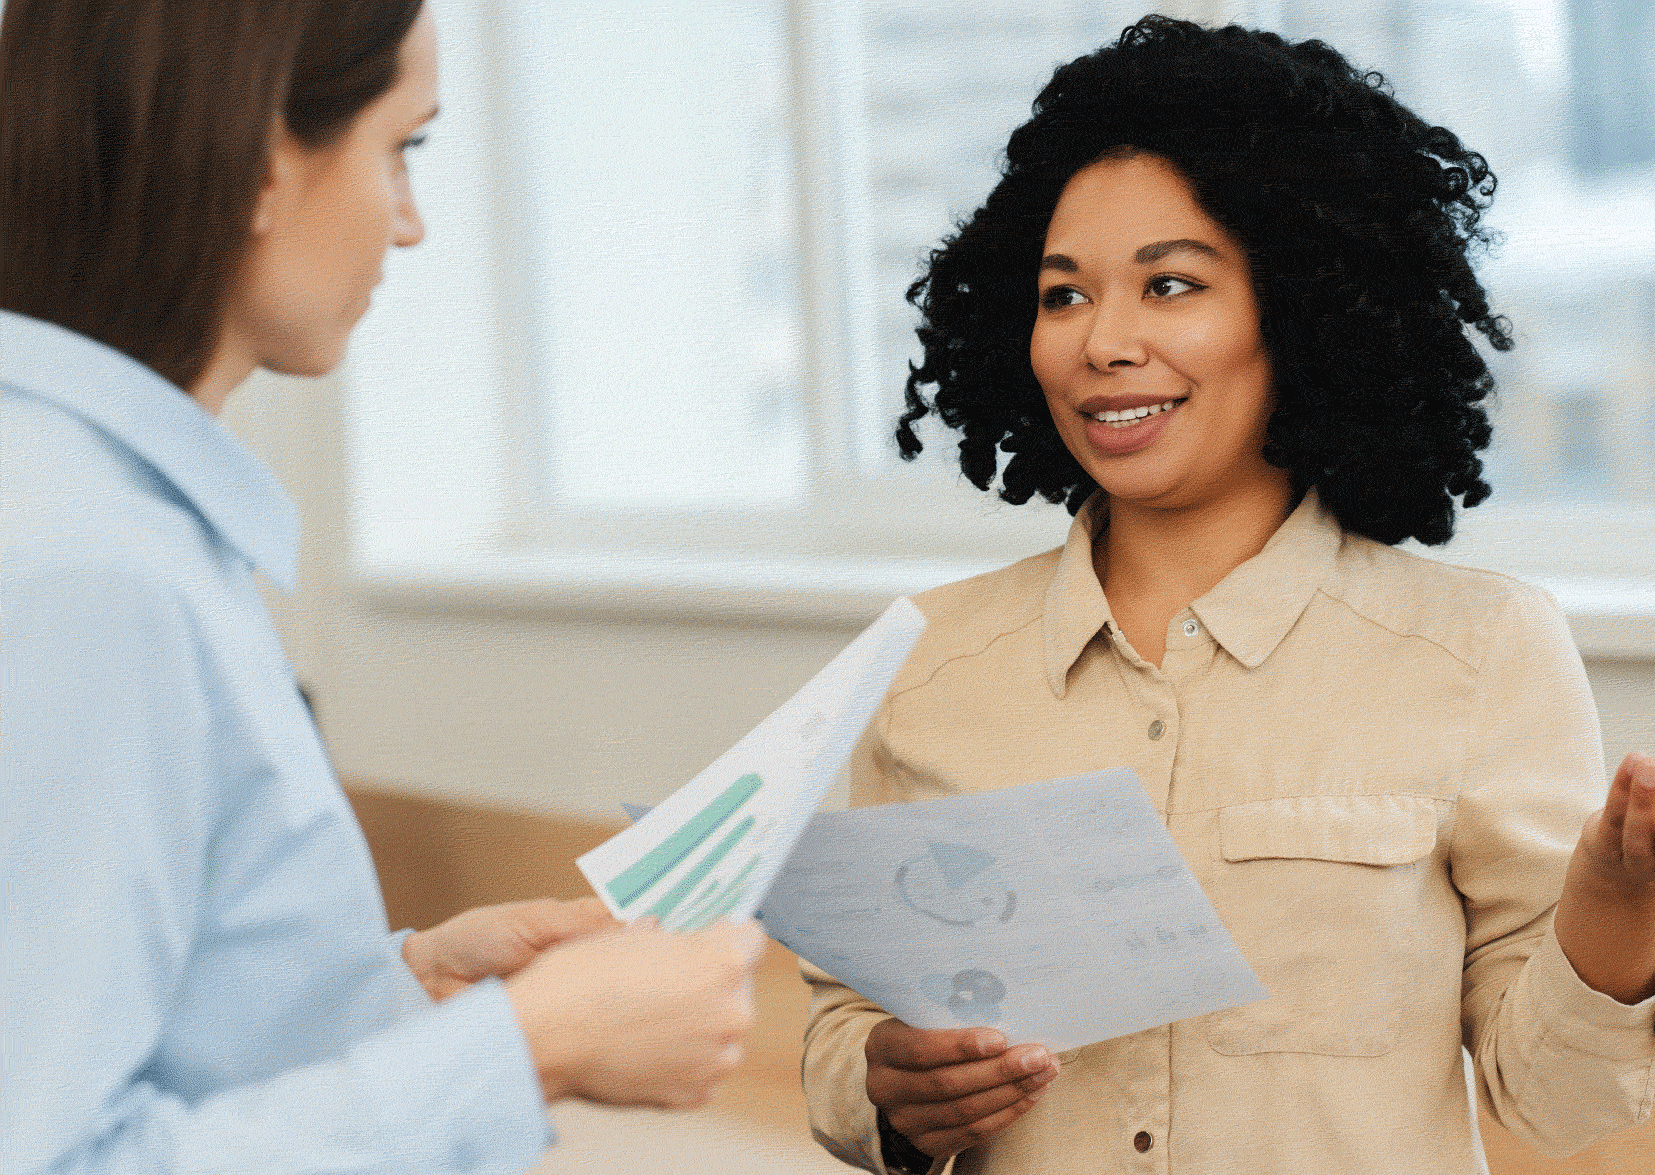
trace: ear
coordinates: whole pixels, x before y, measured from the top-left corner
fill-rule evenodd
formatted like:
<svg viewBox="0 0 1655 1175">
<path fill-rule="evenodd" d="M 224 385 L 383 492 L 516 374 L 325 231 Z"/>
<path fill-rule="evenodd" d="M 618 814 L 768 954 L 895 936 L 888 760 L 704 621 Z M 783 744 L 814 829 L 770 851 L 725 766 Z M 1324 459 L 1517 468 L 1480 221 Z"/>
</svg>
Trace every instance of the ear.
<svg viewBox="0 0 1655 1175">
<path fill-rule="evenodd" d="M 303 147 L 287 128 L 279 114 L 273 121 L 266 154 L 266 172 L 255 206 L 251 227 L 252 236 L 263 237 L 272 233 L 302 185 L 304 154 Z"/>
</svg>

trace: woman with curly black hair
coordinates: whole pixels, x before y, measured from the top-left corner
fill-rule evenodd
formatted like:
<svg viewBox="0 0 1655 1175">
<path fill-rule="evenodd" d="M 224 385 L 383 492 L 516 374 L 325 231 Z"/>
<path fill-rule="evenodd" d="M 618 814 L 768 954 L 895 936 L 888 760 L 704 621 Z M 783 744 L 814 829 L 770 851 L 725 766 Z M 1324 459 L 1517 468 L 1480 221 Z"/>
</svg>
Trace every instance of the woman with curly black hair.
<svg viewBox="0 0 1655 1175">
<path fill-rule="evenodd" d="M 1065 548 L 915 598 L 931 623 L 854 759 L 853 803 L 881 803 L 981 791 L 1130 764 L 1270 998 L 1056 1055 L 985 1028 L 913 1030 L 818 970 L 803 1073 L 815 1134 L 841 1159 L 872 1170 L 928 1170 L 955 1155 L 956 1173 L 1091 1170 L 1405 1175 L 1482 1169 L 1460 1055 L 1469 1047 L 1481 1108 L 1539 1149 L 1567 1154 L 1648 1115 L 1655 1072 L 1655 757 L 1629 756 L 1605 797 L 1600 735 L 1584 673 L 1555 603 L 1525 584 L 1396 552 L 1393 543 L 1448 541 L 1457 511 L 1488 496 L 1477 455 L 1491 435 L 1482 403 L 1493 382 L 1466 328 L 1503 350 L 1512 340 L 1471 269 L 1496 181 L 1481 157 L 1398 104 L 1378 75 L 1360 73 L 1327 45 L 1149 16 L 1111 45 L 1059 69 L 1009 143 L 1002 180 L 909 292 L 925 315 L 898 439 L 907 457 L 921 450 L 912 425 L 932 411 L 956 430 L 966 477 L 1016 504 L 1038 494 L 1077 515 Z M 1159 928 L 1166 955 L 1154 967 L 1177 969 L 1177 928 Z"/>
</svg>

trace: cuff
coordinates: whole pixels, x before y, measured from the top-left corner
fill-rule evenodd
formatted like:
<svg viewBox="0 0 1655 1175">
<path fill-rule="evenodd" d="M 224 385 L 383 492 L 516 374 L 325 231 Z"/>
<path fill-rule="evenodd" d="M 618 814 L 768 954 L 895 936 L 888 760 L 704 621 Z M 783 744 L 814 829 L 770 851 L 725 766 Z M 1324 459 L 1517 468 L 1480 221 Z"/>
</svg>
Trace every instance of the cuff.
<svg viewBox="0 0 1655 1175">
<path fill-rule="evenodd" d="M 1589 987 L 1576 973 L 1552 931 L 1547 933 L 1528 964 L 1530 993 L 1544 1017 L 1548 1036 L 1577 1050 L 1609 1060 L 1655 1064 L 1655 995 L 1629 1006 Z"/>
<path fill-rule="evenodd" d="M 385 1073 L 402 1064 L 423 1073 L 400 1094 L 399 1116 L 412 1134 L 433 1130 L 427 1146 L 434 1152 L 453 1145 L 461 1154 L 476 1155 L 475 1170 L 516 1170 L 529 1165 L 555 1139 L 546 1112 L 541 1087 L 516 1015 L 500 981 L 489 978 L 411 1017 L 367 1042 Z"/>
<path fill-rule="evenodd" d="M 498 981 L 486 981 L 364 1039 L 342 1055 L 256 1084 L 226 1089 L 182 1113 L 166 1167 L 183 1175 L 206 1175 L 234 1171 L 422 1172 L 431 1175 L 506 1175 L 526 1170 L 552 1140 L 540 1088 L 512 1006 Z"/>
<path fill-rule="evenodd" d="M 387 946 L 390 957 L 388 961 L 393 987 L 396 1015 L 398 1019 L 420 1012 L 432 1006 L 433 1002 L 420 982 L 407 965 L 403 953 L 403 944 L 415 931 L 411 928 L 397 931 L 387 936 Z"/>
</svg>

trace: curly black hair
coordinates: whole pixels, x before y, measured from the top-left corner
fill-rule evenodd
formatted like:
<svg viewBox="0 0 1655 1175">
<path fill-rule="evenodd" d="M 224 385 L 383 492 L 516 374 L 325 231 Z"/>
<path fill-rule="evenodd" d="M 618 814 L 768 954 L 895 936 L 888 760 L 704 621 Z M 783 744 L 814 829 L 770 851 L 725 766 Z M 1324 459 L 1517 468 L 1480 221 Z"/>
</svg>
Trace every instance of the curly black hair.
<svg viewBox="0 0 1655 1175">
<path fill-rule="evenodd" d="M 1125 30 L 1118 41 L 1059 68 L 1033 104 L 1033 117 L 1011 135 L 1001 179 L 982 206 L 930 255 L 928 270 L 907 292 L 922 314 L 923 363 L 911 366 L 897 440 L 907 460 L 923 448 L 911 426 L 931 411 L 958 431 L 961 469 L 978 489 L 989 490 L 999 473 L 1001 499 L 1020 505 L 1036 493 L 1075 512 L 1097 486 L 1061 442 L 1030 364 L 1029 342 L 1037 310 L 1036 285 L 1045 232 L 1061 192 L 1074 173 L 1104 156 L 1145 151 L 1172 163 L 1191 185 L 1203 209 L 1247 249 L 1277 396 L 1262 455 L 1289 472 L 1295 496 L 1313 486 L 1344 528 L 1390 545 L 1412 537 L 1438 545 L 1454 535 L 1456 497 L 1474 507 L 1490 494 L 1478 456 L 1492 435 L 1483 402 L 1494 382 L 1464 327 L 1475 326 L 1498 351 L 1511 348 L 1510 323 L 1492 314 L 1471 262 L 1492 235 L 1478 224 L 1497 184 L 1483 157 L 1397 103 L 1381 74 L 1359 71 L 1329 45 L 1231 26 L 1213 29 L 1152 14 Z M 1000 472 L 998 451 L 1011 455 Z"/>
</svg>

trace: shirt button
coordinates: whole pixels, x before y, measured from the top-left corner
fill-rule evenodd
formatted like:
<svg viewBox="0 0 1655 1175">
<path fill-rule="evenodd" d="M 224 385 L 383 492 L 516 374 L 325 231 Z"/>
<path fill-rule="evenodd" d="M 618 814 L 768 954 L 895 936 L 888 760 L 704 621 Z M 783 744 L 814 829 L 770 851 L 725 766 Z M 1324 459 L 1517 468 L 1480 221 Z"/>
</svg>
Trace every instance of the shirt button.
<svg viewBox="0 0 1655 1175">
<path fill-rule="evenodd" d="M 1148 1152 L 1153 1146 L 1153 1137 L 1149 1132 L 1141 1131 L 1134 1136 L 1133 1143 L 1136 1150 L 1141 1153 Z"/>
<path fill-rule="evenodd" d="M 1162 720 L 1156 719 L 1149 726 L 1147 731 L 1148 737 L 1152 740 L 1157 740 L 1161 738 L 1165 730 L 1165 725 Z"/>
<path fill-rule="evenodd" d="M 1182 626 L 1182 632 L 1187 637 L 1195 637 L 1200 631 L 1200 626 L 1195 620 L 1186 620 Z"/>
</svg>

